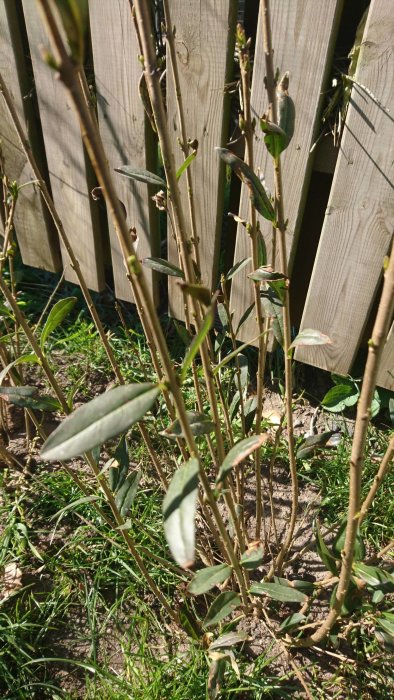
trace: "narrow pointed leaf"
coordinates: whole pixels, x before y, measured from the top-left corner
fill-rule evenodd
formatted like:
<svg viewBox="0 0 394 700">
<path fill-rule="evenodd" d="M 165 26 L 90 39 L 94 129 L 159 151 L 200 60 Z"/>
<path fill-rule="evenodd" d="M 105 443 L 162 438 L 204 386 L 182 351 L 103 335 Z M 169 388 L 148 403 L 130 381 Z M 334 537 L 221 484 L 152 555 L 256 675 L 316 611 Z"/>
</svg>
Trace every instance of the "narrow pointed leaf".
<svg viewBox="0 0 394 700">
<path fill-rule="evenodd" d="M 289 77 L 289 73 L 286 72 L 278 85 L 277 92 L 277 102 L 278 122 L 279 126 L 286 135 L 287 139 L 286 147 L 288 146 L 294 134 L 295 118 L 295 105 L 288 93 Z"/>
<path fill-rule="evenodd" d="M 186 282 L 180 282 L 179 285 L 184 293 L 191 297 L 196 299 L 206 306 L 210 306 L 212 299 L 211 293 L 208 288 L 202 285 L 198 284 L 190 284 Z"/>
<path fill-rule="evenodd" d="M 265 314 L 265 316 L 271 318 L 271 328 L 277 341 L 282 348 L 284 344 L 283 327 L 283 302 L 272 288 L 268 288 L 267 290 L 262 290 L 260 294 Z"/>
<path fill-rule="evenodd" d="M 262 267 L 267 265 L 267 251 L 265 241 L 263 236 L 260 231 L 257 238 L 257 257 L 258 267 Z"/>
<path fill-rule="evenodd" d="M 361 562 L 355 562 L 353 565 L 353 570 L 356 577 L 364 581 L 368 585 L 374 587 L 380 586 L 388 582 L 394 582 L 394 576 L 388 572 L 378 567 L 366 565 Z"/>
<path fill-rule="evenodd" d="M 178 181 L 179 180 L 184 171 L 188 168 L 195 158 L 197 154 L 197 151 L 193 151 L 184 161 L 179 168 L 176 173 L 176 177 Z"/>
<path fill-rule="evenodd" d="M 254 595 L 266 595 L 271 598 L 283 602 L 304 602 L 307 600 L 307 596 L 297 589 L 277 583 L 253 583 L 249 591 Z"/>
<path fill-rule="evenodd" d="M 142 473 L 138 470 L 128 475 L 119 489 L 116 494 L 115 501 L 122 517 L 126 517 L 128 515 L 137 493 L 138 488 Z"/>
<path fill-rule="evenodd" d="M 198 595 L 206 593 L 217 585 L 223 582 L 231 575 L 232 569 L 228 564 L 220 564 L 219 565 L 208 567 L 200 570 L 196 572 L 188 586 L 188 591 L 194 595 Z"/>
<path fill-rule="evenodd" d="M 184 274 L 182 270 L 168 261 L 164 259 L 157 257 L 147 257 L 142 260 L 142 264 L 146 267 L 154 270 L 158 272 L 166 275 L 180 278 L 184 278 Z"/>
<path fill-rule="evenodd" d="M 245 311 L 242 315 L 237 327 L 235 335 L 237 336 L 239 331 L 242 326 L 248 319 L 252 313 L 255 307 L 254 301 Z"/>
<path fill-rule="evenodd" d="M 325 565 L 328 571 L 330 571 L 333 575 L 337 575 L 338 572 L 335 559 L 330 552 L 327 547 L 323 539 L 317 519 L 315 523 L 316 545 L 316 549 L 322 561 Z"/>
<path fill-rule="evenodd" d="M 214 423 L 204 414 L 192 411 L 187 411 L 186 413 L 192 434 L 196 436 L 211 433 L 215 428 Z M 185 437 L 183 433 L 181 425 L 177 418 L 170 426 L 160 433 L 165 437 L 172 438 Z"/>
<path fill-rule="evenodd" d="M 251 547 L 245 551 L 240 560 L 242 567 L 248 570 L 254 570 L 261 566 L 263 562 L 264 558 L 264 549 L 262 545 L 258 544 L 257 546 Z"/>
<path fill-rule="evenodd" d="M 195 554 L 195 519 L 197 503 L 199 462 L 196 458 L 192 458 L 175 472 L 163 501 L 164 532 L 173 558 L 182 568 L 188 568 L 193 565 Z"/>
<path fill-rule="evenodd" d="M 114 457 L 109 472 L 109 480 L 111 489 L 115 492 L 121 487 L 125 480 L 130 467 L 127 442 L 125 434 L 123 435 L 118 444 L 114 453 Z"/>
<path fill-rule="evenodd" d="M 226 148 L 216 148 L 219 155 L 232 169 L 241 180 L 245 183 L 249 190 L 251 201 L 256 210 L 265 218 L 274 223 L 275 221 L 275 213 L 271 202 L 260 180 L 255 173 L 251 170 L 247 164 Z"/>
<path fill-rule="evenodd" d="M 12 368 L 21 364 L 38 364 L 39 362 L 37 355 L 34 353 L 25 354 L 20 356 L 16 359 L 7 365 L 0 373 L 0 385 L 1 385 L 8 373 Z"/>
<path fill-rule="evenodd" d="M 209 648 L 210 652 L 212 650 L 229 648 L 236 645 L 244 642 L 250 639 L 249 635 L 245 632 L 230 632 L 220 636 L 210 644 Z"/>
<path fill-rule="evenodd" d="M 215 625 L 230 615 L 236 608 L 240 606 L 241 602 L 240 596 L 234 591 L 224 591 L 214 601 L 210 607 L 203 623 L 203 628 L 205 629 Z"/>
<path fill-rule="evenodd" d="M 152 172 L 142 169 L 135 168 L 132 166 L 125 165 L 115 168 L 115 172 L 117 172 L 131 179 L 149 184 L 155 185 L 162 188 L 167 188 L 167 185 L 164 179 Z"/>
<path fill-rule="evenodd" d="M 181 369 L 181 383 L 183 383 L 185 379 L 190 366 L 213 325 L 213 311 L 212 307 L 209 307 L 206 314 L 198 334 L 194 337 L 189 347 Z"/>
<path fill-rule="evenodd" d="M 71 311 L 77 301 L 77 297 L 67 297 L 69 298 L 62 299 L 56 302 L 49 313 L 41 334 L 40 343 L 41 348 L 43 348 L 47 339 L 50 335 L 62 322 Z"/>
<path fill-rule="evenodd" d="M 41 455 L 46 460 L 66 460 L 77 456 L 102 444 L 107 440 L 125 431 L 142 418 L 152 406 L 160 391 L 158 387 L 150 383 L 142 383 L 140 384 L 126 385 L 117 387 L 94 399 L 68 416 L 50 436 L 44 444 Z"/>
<path fill-rule="evenodd" d="M 276 124 L 261 117 L 260 122 L 260 126 L 265 135 L 264 137 L 264 141 L 268 151 L 273 158 L 277 159 L 281 153 L 286 148 L 288 141 L 287 136 L 283 129 Z"/>
<path fill-rule="evenodd" d="M 307 619 L 305 615 L 297 612 L 292 614 L 283 621 L 279 628 L 282 633 L 287 632 L 296 628 Z"/>
<path fill-rule="evenodd" d="M 247 276 L 254 281 L 259 282 L 264 282 L 280 280 L 287 280 L 288 278 L 280 272 L 276 272 L 269 266 L 262 266 Z"/>
<path fill-rule="evenodd" d="M 237 443 L 231 448 L 224 460 L 220 468 L 216 479 L 217 483 L 223 482 L 230 471 L 244 460 L 264 443 L 267 439 L 267 434 L 261 434 L 248 437 Z"/>
<path fill-rule="evenodd" d="M 347 525 L 347 519 L 345 518 L 342 522 L 339 528 L 335 538 L 333 542 L 332 549 L 333 554 L 337 559 L 341 559 L 341 553 L 344 548 L 345 544 L 346 531 Z M 362 539 L 359 533 L 357 533 L 355 545 L 354 550 L 354 559 L 357 561 L 363 560 L 365 557 L 365 547 Z"/>
<path fill-rule="evenodd" d="M 252 258 L 248 257 L 238 262 L 226 273 L 225 278 L 228 282 L 231 279 L 239 272 L 248 264 L 250 263 L 251 259 Z"/>
<path fill-rule="evenodd" d="M 298 334 L 289 347 L 289 350 L 293 349 L 300 346 L 311 346 L 332 344 L 331 340 L 328 336 L 324 334 L 319 331 L 311 329 L 304 329 Z"/>
<path fill-rule="evenodd" d="M 36 387 L 26 386 L 20 386 L 16 387 L 0 387 L 0 398 L 20 407 L 34 409 L 32 410 L 53 411 L 61 410 L 61 406 L 58 400 L 52 397 L 44 395 L 42 396 L 37 396 L 38 389 Z"/>
<path fill-rule="evenodd" d="M 302 443 L 300 447 L 297 449 L 296 456 L 299 459 L 305 459 L 312 455 L 320 449 L 324 448 L 331 437 L 334 433 L 334 431 L 326 431 L 326 432 L 311 436 L 307 437 Z"/>
<path fill-rule="evenodd" d="M 2 397 L 6 400 L 12 402 L 12 398 L 15 397 L 16 399 L 21 398 L 31 397 L 35 395 L 38 391 L 35 386 L 15 386 L 6 387 L 0 386 L 0 397 Z"/>
</svg>

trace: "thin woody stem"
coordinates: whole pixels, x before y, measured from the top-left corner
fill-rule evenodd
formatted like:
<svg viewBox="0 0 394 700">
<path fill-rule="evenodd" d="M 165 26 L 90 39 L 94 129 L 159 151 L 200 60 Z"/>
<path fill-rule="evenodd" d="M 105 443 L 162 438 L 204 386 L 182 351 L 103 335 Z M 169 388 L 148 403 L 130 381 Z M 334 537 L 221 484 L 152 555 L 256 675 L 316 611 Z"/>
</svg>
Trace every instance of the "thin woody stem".
<svg viewBox="0 0 394 700">
<path fill-rule="evenodd" d="M 286 288 L 283 309 L 283 323 L 285 375 L 285 396 L 286 422 L 289 462 L 292 487 L 292 501 L 287 533 L 279 553 L 266 578 L 272 578 L 275 572 L 280 573 L 287 553 L 292 543 L 297 517 L 299 492 L 297 468 L 295 454 L 292 402 L 292 359 L 289 353 L 291 341 L 291 329 L 289 295 Z M 273 59 L 273 54 L 269 0 L 262 0 L 263 14 L 263 35 L 266 71 L 266 87 L 268 96 L 271 121 L 277 124 L 276 88 Z M 286 241 L 286 227 L 284 213 L 283 190 L 280 156 L 274 159 L 275 199 L 277 222 L 277 228 L 279 235 L 280 270 L 287 278 L 288 272 Z"/>
<path fill-rule="evenodd" d="M 133 291 L 136 291 L 144 305 L 144 311 L 152 332 L 163 369 L 164 377 L 172 394 L 181 427 L 191 454 L 198 459 L 198 454 L 193 435 L 188 420 L 184 402 L 157 313 L 149 292 L 142 268 L 136 256 L 133 244 L 130 238 L 126 221 L 109 170 L 107 161 L 99 133 L 87 107 L 78 78 L 78 69 L 68 55 L 52 13 L 48 0 L 38 0 L 39 6 L 43 13 L 44 20 L 55 51 L 60 78 L 68 89 L 76 111 L 79 117 L 83 139 L 113 220 L 123 254 L 129 268 Z M 236 557 L 234 549 L 220 513 L 203 466 L 199 460 L 200 469 L 199 476 L 226 551 L 236 574 L 244 604 L 247 604 L 247 593 L 242 570 Z M 150 15 L 146 4 L 142 3 L 142 13 L 145 19 L 141 24 L 147 34 L 150 24 Z M 136 3 L 136 16 L 141 30 L 140 3 Z M 191 262 L 186 260 L 186 265 L 190 271 Z M 152 52 L 150 41 L 148 41 L 149 51 Z M 180 205 L 180 197 L 175 201 Z M 150 75 L 148 71 L 148 88 Z M 141 31 L 142 43 L 144 38 Z"/>
</svg>

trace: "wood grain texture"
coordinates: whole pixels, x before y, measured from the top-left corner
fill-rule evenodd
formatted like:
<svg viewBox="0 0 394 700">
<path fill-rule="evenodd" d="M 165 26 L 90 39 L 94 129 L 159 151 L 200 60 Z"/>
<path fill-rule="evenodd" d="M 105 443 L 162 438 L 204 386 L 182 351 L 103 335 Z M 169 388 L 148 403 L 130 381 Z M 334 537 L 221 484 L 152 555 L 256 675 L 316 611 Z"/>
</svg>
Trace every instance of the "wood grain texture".
<svg viewBox="0 0 394 700">
<path fill-rule="evenodd" d="M 377 382 L 378 386 L 381 386 L 394 392 L 394 326 L 392 326 L 388 336 L 386 344 L 383 353 L 381 364 L 378 375 Z"/>
<path fill-rule="evenodd" d="M 125 164 L 150 170 L 155 170 L 155 146 L 139 94 L 138 85 L 142 70 L 138 57 L 139 50 L 128 0 L 91 0 L 89 4 L 96 91 L 100 130 L 111 170 Z M 151 189 L 145 184 L 135 182 L 114 172 L 119 197 L 125 206 L 130 228 L 135 228 L 138 237 L 137 248 L 138 257 L 142 258 L 158 254 L 158 220 L 157 211 L 150 199 Z M 122 254 L 112 222 L 109 220 L 112 259 L 116 297 L 132 301 L 131 287 L 126 277 Z M 150 270 L 144 269 L 155 300 L 157 297 L 157 280 Z"/>
<path fill-rule="evenodd" d="M 23 6 L 37 93 L 52 192 L 55 205 L 80 265 L 88 287 L 96 291 L 104 287 L 104 272 L 99 225 L 91 205 L 87 176 L 84 150 L 78 120 L 67 92 L 56 76 L 56 72 L 47 66 L 42 60 L 40 46 L 50 50 L 50 43 L 47 37 L 35 2 L 23 0 Z M 77 282 L 76 275 L 70 266 L 67 254 L 62 246 L 63 265 L 67 265 L 66 280 Z"/>
<path fill-rule="evenodd" d="M 185 116 L 187 139 L 198 140 L 198 154 L 190 167 L 196 212 L 196 226 L 199 242 L 202 282 L 211 289 L 215 289 L 217 283 L 218 265 L 223 207 L 224 169 L 214 149 L 224 144 L 227 137 L 229 110 L 228 98 L 224 93 L 233 54 L 235 22 L 235 0 L 170 0 L 172 24 L 176 27 L 175 39 L 181 90 Z M 183 158 L 178 142 L 181 137 L 174 87 L 170 66 L 167 67 L 167 97 L 168 119 L 177 168 L 182 164 Z M 183 319 L 183 298 L 174 278 L 169 278 L 170 311 L 173 316 Z M 178 252 L 170 231 L 168 241 L 169 260 L 179 265 Z M 180 181 L 185 207 L 185 213 L 188 217 L 186 178 L 184 174 Z"/>
<path fill-rule="evenodd" d="M 394 227 L 393 164 L 394 131 L 393 126 L 394 100 L 393 43 L 394 21 L 394 0 L 372 0 L 360 52 L 356 76 L 358 82 L 370 89 L 379 100 L 380 105 L 362 88 L 356 85 L 353 89 L 331 192 L 302 322 L 302 328 L 316 328 L 331 337 L 332 345 L 298 349 L 296 359 L 345 375 L 350 371 L 374 297 L 381 279 L 383 260 L 389 250 Z"/>
<path fill-rule="evenodd" d="M 304 205 L 308 189 L 311 170 L 315 154 L 310 154 L 318 122 L 323 87 L 331 64 L 331 58 L 342 6 L 341 0 L 286 0 L 271 0 L 272 39 L 274 50 L 274 66 L 278 68 L 282 76 L 285 71 L 290 71 L 289 93 L 295 103 L 296 117 L 294 136 L 289 146 L 282 155 L 284 202 L 285 216 L 288 220 L 287 237 L 287 248 L 290 268 L 302 219 Z M 264 83 L 265 69 L 262 30 L 262 9 L 260 5 L 251 96 L 252 111 L 257 121 L 255 144 L 255 169 L 260 169 L 270 193 L 274 190 L 272 159 L 267 152 L 258 123 L 258 119 L 269 107 Z M 234 312 L 235 326 L 244 312 L 253 301 L 253 289 L 246 275 L 253 269 L 247 265 L 233 280 L 231 298 L 231 307 Z M 250 256 L 250 240 L 244 226 L 238 225 L 234 263 Z M 254 313 L 239 331 L 239 340 L 248 340 L 256 336 L 256 323 Z M 269 256 L 272 246 L 272 228 L 266 220 L 258 216 Z M 241 192 L 240 215 L 241 219 L 248 219 L 248 208 L 249 200 L 247 191 L 244 187 Z"/>
<path fill-rule="evenodd" d="M 18 116 L 27 133 L 36 157 L 39 161 L 38 142 L 36 130 L 36 116 L 32 108 L 31 101 L 27 96 L 31 87 L 27 74 L 22 43 L 16 14 L 17 6 L 14 1 L 0 0 L 0 70 L 13 99 Z M 15 229 L 22 258 L 24 264 L 50 271 L 57 271 L 61 265 L 59 246 L 56 233 L 50 223 L 43 200 L 36 185 L 30 185 L 20 190 L 15 213 Z M 2 97 L 0 95 L 0 135 L 2 156 L 7 177 L 21 185 L 34 179 L 34 175 L 28 163 Z"/>
</svg>

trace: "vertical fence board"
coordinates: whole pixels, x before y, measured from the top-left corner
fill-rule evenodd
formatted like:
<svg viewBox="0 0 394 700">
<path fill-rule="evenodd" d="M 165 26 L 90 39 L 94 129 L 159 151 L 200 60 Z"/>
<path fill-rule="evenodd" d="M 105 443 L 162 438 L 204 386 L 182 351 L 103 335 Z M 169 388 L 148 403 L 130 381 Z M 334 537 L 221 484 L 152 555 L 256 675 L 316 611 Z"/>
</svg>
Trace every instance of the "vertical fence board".
<svg viewBox="0 0 394 700">
<path fill-rule="evenodd" d="M 356 76 L 358 82 L 371 90 L 380 99 L 380 105 L 361 87 L 354 84 L 332 188 L 301 327 L 316 328 L 331 337 L 332 345 L 299 349 L 296 354 L 297 359 L 322 368 L 345 374 L 349 372 L 381 277 L 383 259 L 389 249 L 394 227 L 393 168 L 394 133 L 393 129 L 394 87 L 393 57 L 394 5 L 393 0 L 372 0 L 360 52 Z"/>
<path fill-rule="evenodd" d="M 194 196 L 196 216 L 196 228 L 199 239 L 200 263 L 202 282 L 211 289 L 216 286 L 223 207 L 224 169 L 214 149 L 226 140 L 229 103 L 224 91 L 233 54 L 235 23 L 235 0 L 202 0 L 198 2 L 186 2 L 182 0 L 171 0 L 171 20 L 176 29 L 175 39 L 182 98 L 185 116 L 187 139 L 198 139 L 198 154 L 190 167 Z M 168 58 L 167 79 L 167 97 L 168 119 L 177 168 L 181 165 L 183 158 L 178 142 L 181 137 L 174 86 Z M 176 282 L 173 278 L 169 278 L 169 303 L 171 314 L 178 318 L 183 318 L 183 299 Z M 168 242 L 168 257 L 173 263 L 179 264 L 177 248 L 169 229 Z M 184 174 L 180 182 L 185 206 L 187 202 L 186 177 Z"/>
<path fill-rule="evenodd" d="M 296 116 L 294 136 L 289 146 L 282 156 L 285 217 L 288 218 L 287 237 L 287 252 L 291 262 L 301 222 L 314 155 L 309 154 L 314 140 L 322 96 L 322 91 L 326 78 L 335 41 L 343 0 L 286 0 L 271 0 L 272 39 L 274 50 L 274 66 L 279 68 L 281 76 L 286 70 L 290 72 L 289 92 L 295 104 Z M 259 168 L 265 177 L 267 187 L 272 193 L 274 189 L 272 160 L 266 150 L 257 119 L 267 110 L 268 104 L 264 82 L 265 70 L 262 30 L 262 8 L 260 7 L 253 75 L 251 102 L 253 115 L 257 118 L 255 145 L 255 169 Z M 234 325 L 253 301 L 253 291 L 247 275 L 252 269 L 250 263 L 232 281 L 231 307 L 234 312 Z M 234 263 L 250 256 L 250 240 L 244 226 L 238 225 Z M 256 315 L 252 314 L 243 325 L 238 336 L 240 340 L 247 340 L 256 336 Z M 265 219 L 258 217 L 269 255 L 271 250 L 272 228 Z M 240 214 L 241 219 L 248 219 L 248 193 L 244 186 L 241 193 Z"/>
<path fill-rule="evenodd" d="M 154 171 L 155 148 L 150 127 L 147 122 L 138 89 L 142 68 L 138 59 L 139 49 L 128 0 L 93 0 L 90 4 L 90 21 L 100 130 L 111 169 L 126 164 Z M 137 252 L 140 258 L 158 254 L 158 222 L 157 211 L 150 199 L 151 192 L 147 185 L 133 181 L 114 173 L 120 199 L 124 203 L 130 228 L 135 228 L 138 237 Z M 112 259 L 116 297 L 132 301 L 132 293 L 125 271 L 121 249 L 111 221 L 109 221 Z M 149 269 L 145 270 L 153 296 L 157 298 L 157 285 L 155 276 Z"/>
<path fill-rule="evenodd" d="M 23 5 L 33 67 L 53 198 L 56 207 L 79 262 L 88 287 L 94 290 L 101 290 L 104 284 L 104 272 L 99 233 L 99 227 L 95 216 L 92 216 L 83 145 L 78 121 L 70 99 L 63 85 L 56 77 L 56 73 L 43 62 L 39 47 L 43 46 L 50 49 L 50 43 L 47 37 L 35 2 L 23 0 Z M 68 266 L 65 278 L 76 283 L 76 275 L 69 265 L 67 254 L 62 246 L 63 263 Z"/>
<path fill-rule="evenodd" d="M 61 264 L 57 236 L 47 217 L 43 201 L 36 185 L 30 185 L 20 190 L 14 218 L 17 238 L 23 262 L 27 265 L 52 271 L 58 270 Z M 34 114 L 29 99 L 24 99 L 29 88 L 24 59 L 24 53 L 16 15 L 17 7 L 13 1 L 0 0 L 0 70 L 13 99 L 18 116 L 29 137 L 33 149 L 36 150 L 37 141 L 34 126 Z M 0 144 L 5 173 L 10 180 L 14 180 L 21 185 L 34 179 L 34 175 L 28 163 L 2 97 L 0 96 Z"/>
</svg>

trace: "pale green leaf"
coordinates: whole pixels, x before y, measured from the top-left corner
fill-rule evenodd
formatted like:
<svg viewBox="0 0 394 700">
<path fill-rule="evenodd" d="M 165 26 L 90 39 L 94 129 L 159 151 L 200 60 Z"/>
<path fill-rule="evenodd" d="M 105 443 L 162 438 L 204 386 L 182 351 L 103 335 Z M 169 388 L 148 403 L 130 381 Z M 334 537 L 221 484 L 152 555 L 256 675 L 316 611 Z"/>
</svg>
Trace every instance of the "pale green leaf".
<svg viewBox="0 0 394 700">
<path fill-rule="evenodd" d="M 287 585 L 283 585 L 278 583 L 253 583 L 250 589 L 251 594 L 256 595 L 266 595 L 271 598 L 283 602 L 304 602 L 307 600 L 307 596 L 301 591 Z"/>
<path fill-rule="evenodd" d="M 50 335 L 62 322 L 71 311 L 77 301 L 77 297 L 68 297 L 60 300 L 54 304 L 50 311 L 42 331 L 40 341 L 41 350 L 43 349 L 47 339 Z"/>
<path fill-rule="evenodd" d="M 230 615 L 236 608 L 240 606 L 241 602 L 240 596 L 234 591 L 226 591 L 219 594 L 211 605 L 204 620 L 203 625 L 204 629 L 215 625 Z"/>
<path fill-rule="evenodd" d="M 154 185 L 158 187 L 167 188 L 166 182 L 159 176 L 151 172 L 144 169 L 136 168 L 132 166 L 125 165 L 115 169 L 115 171 L 131 179 L 145 183 Z"/>
<path fill-rule="evenodd" d="M 194 595 L 198 595 L 206 593 L 218 584 L 222 583 L 231 575 L 232 569 L 229 565 L 225 564 L 214 565 L 200 570 L 196 572 L 188 586 L 188 591 Z"/>
<path fill-rule="evenodd" d="M 199 463 L 196 458 L 192 458 L 176 471 L 170 483 L 163 501 L 164 532 L 173 558 L 182 568 L 188 568 L 193 565 L 195 554 L 195 521 L 197 502 L 198 488 Z"/>
<path fill-rule="evenodd" d="M 182 270 L 178 267 L 166 260 L 158 257 L 147 257 L 142 260 L 142 263 L 144 266 L 166 275 L 180 278 L 184 278 L 184 274 Z"/>
<path fill-rule="evenodd" d="M 223 482 L 226 477 L 233 468 L 239 464 L 262 445 L 267 439 L 267 434 L 261 434 L 259 435 L 255 435 L 246 438 L 235 444 L 230 450 L 226 456 L 219 470 L 216 481 L 218 483 Z"/>
</svg>

